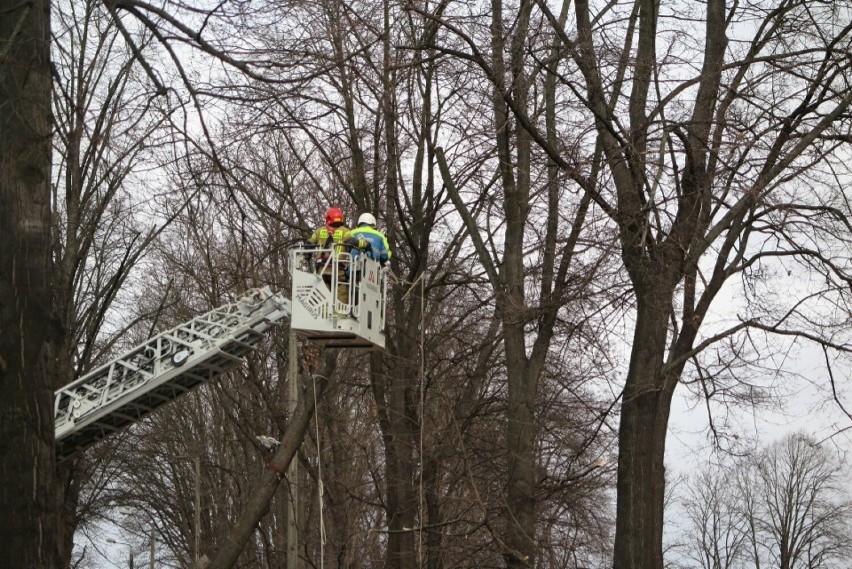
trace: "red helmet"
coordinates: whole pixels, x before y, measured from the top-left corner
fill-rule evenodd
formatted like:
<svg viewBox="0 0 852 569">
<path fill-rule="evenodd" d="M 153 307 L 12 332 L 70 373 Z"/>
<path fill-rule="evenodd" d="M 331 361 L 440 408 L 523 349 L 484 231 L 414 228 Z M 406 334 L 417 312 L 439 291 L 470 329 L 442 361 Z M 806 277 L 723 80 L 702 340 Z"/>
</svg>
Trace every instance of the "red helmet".
<svg viewBox="0 0 852 569">
<path fill-rule="evenodd" d="M 325 221 L 327 226 L 331 226 L 336 223 L 339 224 L 344 224 L 344 217 L 343 213 L 341 209 L 336 207 L 331 207 L 326 211 L 325 216 Z"/>
</svg>

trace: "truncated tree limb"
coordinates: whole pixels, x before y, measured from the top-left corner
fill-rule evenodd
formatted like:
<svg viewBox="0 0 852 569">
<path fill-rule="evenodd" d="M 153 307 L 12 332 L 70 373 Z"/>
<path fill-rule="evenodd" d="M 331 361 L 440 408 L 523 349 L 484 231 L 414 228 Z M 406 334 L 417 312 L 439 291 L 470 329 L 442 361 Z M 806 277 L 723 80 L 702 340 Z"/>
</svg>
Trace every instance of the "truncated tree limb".
<svg viewBox="0 0 852 569">
<path fill-rule="evenodd" d="M 196 569 L 230 569 L 235 563 L 261 519 L 267 514 L 271 501 L 283 478 L 279 472 L 286 472 L 304 438 L 315 410 L 314 401 L 321 397 L 327 383 L 326 378 L 320 375 L 314 375 L 315 381 L 303 385 L 303 392 L 296 410 L 290 421 L 279 446 L 268 464 L 268 468 L 264 472 L 257 487 L 252 490 L 250 499 L 245 509 L 218 550 L 213 553 L 211 562 L 207 566 L 204 557 Z"/>
</svg>

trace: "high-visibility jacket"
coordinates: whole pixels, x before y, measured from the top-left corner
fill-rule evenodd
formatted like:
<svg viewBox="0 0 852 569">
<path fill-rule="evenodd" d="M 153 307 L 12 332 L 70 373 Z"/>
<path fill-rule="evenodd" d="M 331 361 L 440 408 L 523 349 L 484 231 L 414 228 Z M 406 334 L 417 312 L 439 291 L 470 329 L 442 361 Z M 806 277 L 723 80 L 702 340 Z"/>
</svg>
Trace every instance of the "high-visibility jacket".
<svg viewBox="0 0 852 569">
<path fill-rule="evenodd" d="M 389 260 L 392 256 L 386 236 L 383 233 L 368 225 L 364 224 L 356 228 L 351 231 L 351 236 L 356 237 L 369 243 L 370 248 L 360 247 L 365 250 L 369 258 L 376 260 L 383 264 Z M 354 250 L 352 254 L 353 259 L 356 258 L 360 251 Z"/>
<path fill-rule="evenodd" d="M 337 227 L 322 226 L 316 229 L 308 239 L 309 243 L 316 245 L 320 248 L 325 249 L 333 248 L 335 254 L 340 254 L 345 248 L 343 243 L 350 231 L 344 224 Z M 317 270 L 321 270 L 326 274 L 330 274 L 331 267 L 326 264 L 329 258 L 328 253 L 321 253 L 314 261 Z M 344 267 L 340 267 L 341 275 Z"/>
<path fill-rule="evenodd" d="M 342 225 L 335 228 L 326 226 L 321 227 L 314 231 L 308 242 L 324 249 L 333 248 L 335 255 L 339 255 L 347 250 L 347 241 L 351 243 L 352 249 L 351 253 L 353 258 L 357 255 L 358 250 L 366 248 L 369 244 L 364 238 L 354 237 L 355 242 L 352 242 L 353 235 L 351 230 L 345 226 Z M 322 253 L 315 261 L 318 269 L 326 264 L 328 258 L 328 253 Z M 348 262 L 339 266 L 342 273 L 347 276 L 349 271 Z"/>
<path fill-rule="evenodd" d="M 310 243 L 318 246 L 321 248 L 329 248 L 333 247 L 336 253 L 344 252 L 344 242 L 349 235 L 351 230 L 343 224 L 335 228 L 333 227 L 323 226 L 315 230 L 307 241 Z"/>
</svg>

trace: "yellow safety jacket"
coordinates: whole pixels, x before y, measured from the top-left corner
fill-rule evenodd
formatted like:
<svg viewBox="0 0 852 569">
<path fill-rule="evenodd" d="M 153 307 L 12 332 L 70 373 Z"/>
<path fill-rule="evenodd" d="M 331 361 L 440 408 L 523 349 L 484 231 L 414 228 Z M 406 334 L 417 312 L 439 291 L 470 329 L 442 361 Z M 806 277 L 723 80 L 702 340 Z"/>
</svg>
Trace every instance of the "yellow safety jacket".
<svg viewBox="0 0 852 569">
<path fill-rule="evenodd" d="M 344 252 L 344 240 L 348 237 L 351 230 L 344 225 L 335 228 L 324 226 L 315 230 L 308 240 L 309 243 L 314 244 L 321 248 L 330 248 L 333 246 L 336 253 Z"/>
</svg>

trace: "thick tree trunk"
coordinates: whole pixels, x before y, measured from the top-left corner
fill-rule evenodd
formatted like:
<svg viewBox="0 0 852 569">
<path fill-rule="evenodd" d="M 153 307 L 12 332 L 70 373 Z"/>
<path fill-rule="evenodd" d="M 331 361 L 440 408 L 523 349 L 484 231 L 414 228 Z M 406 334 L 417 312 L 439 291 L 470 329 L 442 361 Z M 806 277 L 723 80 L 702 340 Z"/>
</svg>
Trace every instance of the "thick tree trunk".
<svg viewBox="0 0 852 569">
<path fill-rule="evenodd" d="M 0 480 L 4 515 L 0 524 L 0 567 L 54 568 L 60 566 L 58 509 L 54 452 L 53 401 L 53 380 L 57 327 L 52 309 L 50 272 L 51 86 L 49 52 L 49 0 L 26 2 L 0 0 L 0 173 L 0 359 Z"/>
<path fill-rule="evenodd" d="M 413 415 L 413 408 L 410 402 L 416 369 L 409 365 L 401 365 L 391 374 L 373 372 L 372 387 L 379 414 L 379 421 L 384 445 L 386 486 L 385 505 L 388 531 L 385 567 L 397 569 L 410 569 L 416 567 L 415 534 L 414 528 L 417 518 L 417 494 L 414 485 L 416 434 L 417 419 Z M 399 357 L 399 361 L 416 361 L 410 342 L 401 342 L 400 353 L 411 357 Z M 372 354 L 371 368 L 376 371 L 382 368 L 381 355 Z"/>
<path fill-rule="evenodd" d="M 506 536 L 506 544 L 510 550 L 504 555 L 507 567 L 525 568 L 534 566 L 536 551 L 535 533 L 536 529 L 536 464 L 535 441 L 536 435 L 534 410 L 535 400 L 535 391 L 522 366 L 510 364 L 508 369 L 509 383 L 509 391 L 507 415 L 508 485 L 507 493 Z"/>
<path fill-rule="evenodd" d="M 663 569 L 662 543 L 664 492 L 665 488 L 664 461 L 665 444 L 673 385 L 668 385 L 661 376 L 661 369 L 664 359 L 667 328 L 672 296 L 664 291 L 657 294 L 638 295 L 637 321 L 634 335 L 630 366 L 624 391 L 619 431 L 619 458 L 617 478 L 617 504 L 614 569 Z M 669 288 L 661 285 L 659 289 Z"/>
</svg>

